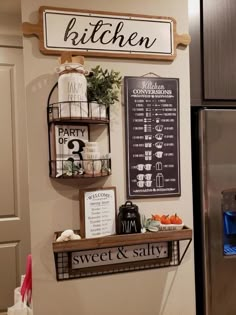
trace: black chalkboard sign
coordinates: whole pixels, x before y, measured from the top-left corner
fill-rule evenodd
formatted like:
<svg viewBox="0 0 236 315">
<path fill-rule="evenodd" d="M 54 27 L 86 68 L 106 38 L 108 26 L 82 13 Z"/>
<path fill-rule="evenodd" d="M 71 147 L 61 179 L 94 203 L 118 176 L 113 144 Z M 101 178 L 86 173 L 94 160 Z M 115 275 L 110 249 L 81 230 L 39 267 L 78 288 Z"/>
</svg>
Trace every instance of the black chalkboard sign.
<svg viewBox="0 0 236 315">
<path fill-rule="evenodd" d="M 180 196 L 180 180 L 179 135 L 179 80 L 175 78 L 143 77 L 124 77 L 125 88 L 126 122 L 126 150 L 127 172 L 127 197 L 132 198 L 176 196 Z"/>
</svg>

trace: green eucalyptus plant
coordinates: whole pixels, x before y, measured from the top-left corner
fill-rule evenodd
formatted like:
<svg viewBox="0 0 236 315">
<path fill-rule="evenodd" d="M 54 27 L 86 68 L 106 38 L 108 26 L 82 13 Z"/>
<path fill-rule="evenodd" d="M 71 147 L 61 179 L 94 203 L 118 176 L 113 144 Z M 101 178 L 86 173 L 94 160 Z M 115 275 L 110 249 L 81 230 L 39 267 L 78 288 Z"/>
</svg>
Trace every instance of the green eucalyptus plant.
<svg viewBox="0 0 236 315">
<path fill-rule="evenodd" d="M 74 175 L 81 174 L 81 170 L 75 163 L 74 165 L 74 161 L 68 160 L 67 161 L 63 161 L 63 171 L 65 175 L 70 176 Z"/>
<path fill-rule="evenodd" d="M 99 65 L 94 68 L 90 69 L 93 74 L 87 78 L 87 97 L 89 102 L 97 102 L 98 104 L 102 104 L 107 107 L 119 100 L 119 93 L 121 85 L 122 79 L 119 72 L 112 70 L 111 71 L 107 70 L 103 70 L 101 66 Z"/>
<path fill-rule="evenodd" d="M 145 215 L 141 215 L 141 232 L 144 233 L 147 231 L 152 232 L 157 232 L 159 230 L 160 222 L 158 221 L 156 221 L 151 218 L 146 218 L 146 216 Z"/>
</svg>

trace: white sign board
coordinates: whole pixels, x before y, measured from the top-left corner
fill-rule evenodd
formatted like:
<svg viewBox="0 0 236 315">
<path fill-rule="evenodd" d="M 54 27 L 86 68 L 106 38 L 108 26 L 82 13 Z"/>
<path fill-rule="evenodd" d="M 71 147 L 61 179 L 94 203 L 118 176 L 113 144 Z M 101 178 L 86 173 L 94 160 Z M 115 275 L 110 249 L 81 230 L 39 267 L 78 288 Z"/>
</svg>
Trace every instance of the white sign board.
<svg viewBox="0 0 236 315">
<path fill-rule="evenodd" d="M 77 55 L 116 58 L 127 58 L 153 60 L 173 60 L 176 56 L 176 48 L 180 45 L 187 46 L 190 42 L 190 36 L 187 34 L 177 34 L 176 25 L 176 21 L 173 17 L 153 16 L 130 13 L 111 12 L 64 8 L 60 8 L 43 6 L 39 8 L 39 20 L 37 24 L 33 24 L 26 22 L 23 23 L 23 31 L 24 35 L 36 35 L 39 39 L 39 50 L 45 54 L 58 55 L 63 55 L 63 60 L 71 61 L 71 55 Z"/>
<path fill-rule="evenodd" d="M 114 186 L 109 188 L 104 188 L 93 190 L 81 191 L 80 198 L 81 205 L 80 209 L 81 213 L 81 235 L 83 235 L 87 238 L 92 238 L 104 236 L 112 235 L 116 234 L 116 199 Z"/>
<path fill-rule="evenodd" d="M 53 172 L 58 178 L 64 174 L 71 176 L 76 175 L 81 167 L 82 167 L 81 163 L 82 157 L 81 153 L 85 144 L 88 140 L 88 126 L 82 125 L 67 125 L 57 124 L 52 126 L 53 130 L 52 128 L 50 135 L 51 139 L 51 159 L 56 161 Z"/>
<path fill-rule="evenodd" d="M 159 243 L 150 243 L 134 245 L 126 246 L 113 247 L 109 248 L 97 249 L 72 252 L 71 261 L 71 269 L 80 269 L 94 267 L 109 265 L 119 264 L 121 263 L 153 260 L 165 258 L 169 258 L 168 242 L 161 242 Z"/>
<path fill-rule="evenodd" d="M 173 37 L 173 21 L 167 18 L 159 19 L 152 18 L 152 19 L 138 17 L 106 15 L 77 12 L 61 11 L 46 9 L 43 14 L 44 38 L 44 45 L 45 49 L 66 51 L 64 50 L 75 50 L 84 51 L 133 54 L 148 54 L 171 55 L 174 53 Z"/>
</svg>

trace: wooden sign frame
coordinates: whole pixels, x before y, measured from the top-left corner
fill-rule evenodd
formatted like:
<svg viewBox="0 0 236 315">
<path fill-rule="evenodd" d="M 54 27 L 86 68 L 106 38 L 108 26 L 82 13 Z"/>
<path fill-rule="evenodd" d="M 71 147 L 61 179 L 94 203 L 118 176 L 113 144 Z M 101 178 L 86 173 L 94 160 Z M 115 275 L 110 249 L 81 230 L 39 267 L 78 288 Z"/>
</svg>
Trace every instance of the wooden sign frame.
<svg viewBox="0 0 236 315">
<path fill-rule="evenodd" d="M 86 238 L 93 238 L 105 236 L 112 235 L 116 234 L 116 222 L 117 218 L 116 197 L 116 187 L 109 187 L 86 189 L 80 190 L 79 194 L 80 206 L 80 233 L 81 237 Z"/>
<path fill-rule="evenodd" d="M 36 35 L 39 39 L 39 48 L 42 53 L 52 55 L 60 55 L 67 52 L 68 58 L 72 55 L 94 56 L 99 57 L 163 60 L 174 60 L 176 56 L 176 48 L 180 45 L 187 46 L 190 42 L 190 36 L 187 34 L 177 34 L 176 27 L 176 20 L 171 17 L 153 16 L 136 14 L 86 10 L 77 9 L 61 8 L 46 6 L 39 7 L 39 19 L 37 24 L 33 24 L 26 22 L 23 23 L 23 35 Z"/>
</svg>

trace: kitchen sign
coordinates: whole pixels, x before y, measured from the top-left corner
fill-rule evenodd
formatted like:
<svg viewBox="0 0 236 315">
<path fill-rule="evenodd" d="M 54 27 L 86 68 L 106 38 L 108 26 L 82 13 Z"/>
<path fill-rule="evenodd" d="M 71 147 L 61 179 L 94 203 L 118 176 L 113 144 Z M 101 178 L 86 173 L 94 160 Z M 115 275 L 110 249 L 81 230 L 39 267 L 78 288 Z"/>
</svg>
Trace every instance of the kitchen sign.
<svg viewBox="0 0 236 315">
<path fill-rule="evenodd" d="M 181 45 L 187 46 L 190 42 L 190 36 L 186 34 L 180 36 L 176 32 L 176 23 L 175 18 L 132 14 L 97 11 L 48 7 L 40 7 L 39 12 L 39 20 L 38 24 L 23 23 L 23 31 L 24 35 L 36 35 L 39 39 L 40 50 L 46 54 L 60 54 L 67 51 L 74 55 L 127 58 L 146 59 L 173 60 L 176 55 L 176 46 Z"/>
<path fill-rule="evenodd" d="M 174 78 L 146 77 L 125 77 L 126 133 L 127 188 L 127 197 L 132 198 L 178 196 L 180 195 L 180 175 L 179 114 L 179 80 Z"/>
<path fill-rule="evenodd" d="M 159 243 L 149 243 L 134 245 L 124 246 L 120 246 L 108 248 L 88 250 L 77 251 L 71 253 L 71 270 L 103 266 L 111 265 L 115 268 L 114 264 L 130 263 L 135 262 L 140 262 L 153 260 L 170 259 L 169 254 L 168 242 L 163 242 Z"/>
</svg>

